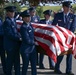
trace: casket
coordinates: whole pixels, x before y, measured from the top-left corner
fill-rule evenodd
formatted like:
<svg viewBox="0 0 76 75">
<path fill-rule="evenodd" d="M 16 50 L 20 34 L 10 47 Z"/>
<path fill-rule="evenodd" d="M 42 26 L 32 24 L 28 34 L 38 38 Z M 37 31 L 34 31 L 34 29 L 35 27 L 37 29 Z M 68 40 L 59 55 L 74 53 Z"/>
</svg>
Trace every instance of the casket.
<svg viewBox="0 0 76 75">
<path fill-rule="evenodd" d="M 45 50 L 39 45 L 37 47 L 36 45 L 37 53 L 41 53 L 42 54 L 47 55 Z M 72 54 L 72 49 L 67 50 L 69 51 L 65 51 L 60 54 L 60 56 L 63 55 Z"/>
<path fill-rule="evenodd" d="M 71 51 L 75 51 L 73 53 L 75 54 L 74 57 L 76 54 L 76 39 L 75 34 L 74 34 L 70 31 L 69 30 L 59 26 L 50 25 L 42 24 L 35 23 L 31 23 L 34 29 L 34 31 L 35 39 L 38 44 L 36 47 L 38 53 L 42 53 L 42 54 L 50 56 L 54 61 L 55 63 L 56 61 L 57 56 L 62 55 L 70 54 L 73 52 Z M 21 24 L 22 26 L 23 21 L 15 21 L 17 22 L 17 27 L 19 31 L 20 29 Z"/>
</svg>

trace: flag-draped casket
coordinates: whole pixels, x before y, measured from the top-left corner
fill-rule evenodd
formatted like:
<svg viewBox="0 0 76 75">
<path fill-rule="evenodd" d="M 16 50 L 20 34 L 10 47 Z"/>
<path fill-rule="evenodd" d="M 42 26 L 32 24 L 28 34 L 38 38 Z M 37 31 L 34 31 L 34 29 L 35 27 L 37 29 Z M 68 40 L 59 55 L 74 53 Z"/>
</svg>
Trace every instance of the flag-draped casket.
<svg viewBox="0 0 76 75">
<path fill-rule="evenodd" d="M 75 58 L 76 56 L 75 57 L 76 51 L 76 47 L 75 49 L 76 45 L 76 38 L 74 34 L 70 31 L 69 30 L 59 26 L 50 25 L 42 24 L 35 23 L 31 23 L 35 31 L 34 33 L 35 35 L 35 39 L 37 46 L 38 44 L 37 48 L 40 53 L 41 50 L 41 53 L 43 49 L 43 53 L 45 53 L 54 60 L 55 63 L 56 61 L 56 57 L 62 54 L 71 53 L 75 54 L 74 55 Z M 22 21 L 17 20 L 17 23 L 18 31 L 22 23 Z"/>
</svg>

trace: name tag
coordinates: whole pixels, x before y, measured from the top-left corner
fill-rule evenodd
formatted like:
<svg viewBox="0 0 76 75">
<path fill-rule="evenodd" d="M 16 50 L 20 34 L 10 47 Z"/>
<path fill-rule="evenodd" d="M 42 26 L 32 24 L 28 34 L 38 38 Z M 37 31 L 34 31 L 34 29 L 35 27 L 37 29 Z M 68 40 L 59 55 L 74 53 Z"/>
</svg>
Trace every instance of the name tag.
<svg viewBox="0 0 76 75">
<path fill-rule="evenodd" d="M 72 19 L 69 21 L 72 22 L 74 20 Z"/>
<path fill-rule="evenodd" d="M 61 21 L 63 20 L 59 20 L 57 21 Z"/>
<path fill-rule="evenodd" d="M 31 30 L 28 31 L 31 32 Z"/>
<path fill-rule="evenodd" d="M 12 25 L 12 28 L 16 27 Z"/>
</svg>

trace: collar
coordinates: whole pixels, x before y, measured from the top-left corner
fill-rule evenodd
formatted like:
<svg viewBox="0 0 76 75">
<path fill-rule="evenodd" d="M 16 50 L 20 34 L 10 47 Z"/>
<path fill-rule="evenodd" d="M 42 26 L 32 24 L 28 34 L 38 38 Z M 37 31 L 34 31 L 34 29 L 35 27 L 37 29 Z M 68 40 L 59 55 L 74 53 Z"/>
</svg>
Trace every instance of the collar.
<svg viewBox="0 0 76 75">
<path fill-rule="evenodd" d="M 14 21 L 14 18 L 11 18 L 12 21 Z"/>
<path fill-rule="evenodd" d="M 64 12 L 64 16 L 67 15 L 68 16 L 70 12 L 69 11 L 66 15 Z"/>
<path fill-rule="evenodd" d="M 30 26 L 30 22 L 26 23 L 27 22 L 23 22 L 27 25 L 28 28 Z"/>
<path fill-rule="evenodd" d="M 49 22 L 49 20 L 46 20 L 46 22 Z"/>
</svg>

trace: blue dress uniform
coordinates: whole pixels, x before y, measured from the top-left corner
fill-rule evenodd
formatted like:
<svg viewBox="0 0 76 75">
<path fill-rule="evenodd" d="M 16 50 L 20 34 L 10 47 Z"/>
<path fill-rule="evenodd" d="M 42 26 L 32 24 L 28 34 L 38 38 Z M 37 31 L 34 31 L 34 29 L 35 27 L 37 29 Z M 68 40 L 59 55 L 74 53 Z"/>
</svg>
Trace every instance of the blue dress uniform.
<svg viewBox="0 0 76 75">
<path fill-rule="evenodd" d="M 45 54 L 40 54 L 40 56 L 39 67 L 40 69 L 44 69 L 43 61 L 44 55 Z M 51 19 L 50 21 L 48 17 L 48 19 L 47 21 L 45 16 L 45 19 L 40 20 L 41 25 L 42 24 L 46 24 L 51 25 L 52 23 Z M 55 64 L 53 60 L 49 57 L 48 56 L 49 61 L 49 65 L 50 69 L 54 69 Z M 47 15 L 49 15 L 50 18 L 50 16 L 52 11 L 48 10 L 47 10 L 42 13 L 46 16 Z"/>
<path fill-rule="evenodd" d="M 15 74 L 16 75 L 20 75 L 20 61 L 19 50 L 21 37 L 17 30 L 17 27 L 15 19 L 12 17 L 12 19 L 9 15 L 9 11 L 11 14 L 15 12 L 16 8 L 17 7 L 11 6 L 9 6 L 5 8 L 5 9 L 8 14 L 3 24 L 4 36 L 4 49 L 5 49 L 7 54 L 6 65 L 6 75 L 12 75 L 11 70 L 12 72 L 12 67 L 14 64 Z"/>
<path fill-rule="evenodd" d="M 73 32 L 75 31 L 75 27 L 76 23 L 75 20 L 75 16 L 69 12 L 67 14 L 68 18 L 67 16 L 67 20 L 66 20 L 64 11 L 60 13 L 58 13 L 56 14 L 52 23 L 52 25 L 57 25 L 68 29 Z M 68 54 L 66 60 L 66 74 L 72 74 L 71 69 L 72 71 L 72 54 Z M 58 56 L 57 58 L 57 62 L 55 66 L 55 72 L 59 74 L 63 73 L 60 71 L 60 64 L 64 56 Z M 63 6 L 65 6 L 69 8 L 70 6 L 69 2 L 67 1 L 65 2 L 63 2 Z"/>
<path fill-rule="evenodd" d="M 40 17 L 36 15 L 35 16 L 31 16 L 31 22 L 38 23 L 40 21 Z"/>
<path fill-rule="evenodd" d="M 37 14 L 36 16 L 36 9 L 34 7 L 30 7 L 29 9 L 31 18 L 31 22 L 35 23 L 39 23 L 40 22 L 40 18 Z M 37 54 L 37 61 L 36 65 L 40 64 L 39 63 L 39 60 L 38 53 Z"/>
<path fill-rule="evenodd" d="M 21 46 L 20 51 L 22 57 L 23 65 L 22 71 L 22 75 L 26 75 L 27 73 L 28 66 L 29 64 L 29 60 L 31 64 L 32 74 L 30 75 L 37 75 L 36 68 L 36 52 L 34 40 L 34 32 L 33 28 L 30 23 L 29 21 L 27 24 L 27 22 L 23 20 L 23 23 L 20 29 L 20 31 L 22 38 L 22 42 Z M 24 10 L 21 14 L 21 15 L 23 19 L 28 18 L 30 18 L 30 15 L 27 9 L 25 12 Z"/>
<path fill-rule="evenodd" d="M 5 51 L 3 47 L 3 34 L 4 36 L 3 31 L 3 23 L 1 17 L 0 19 L 0 53 L 1 61 L 3 69 L 3 71 L 6 75 L 6 62 Z"/>
<path fill-rule="evenodd" d="M 31 17 L 31 22 L 38 23 L 40 21 L 40 17 L 37 15 L 36 14 L 36 9 L 33 7 L 29 8 L 29 9 Z M 32 13 L 32 14 L 31 15 L 31 13 Z"/>
</svg>

